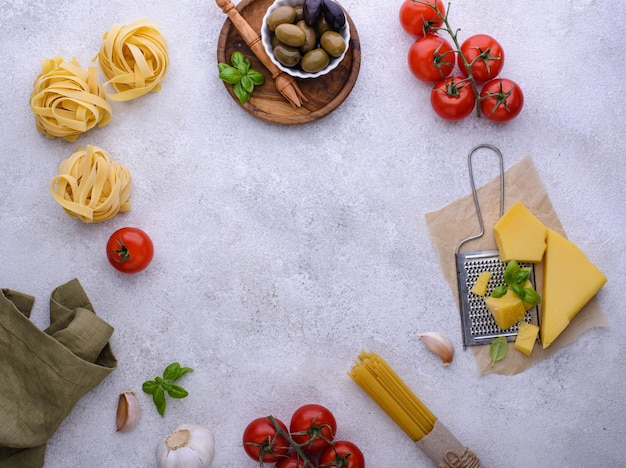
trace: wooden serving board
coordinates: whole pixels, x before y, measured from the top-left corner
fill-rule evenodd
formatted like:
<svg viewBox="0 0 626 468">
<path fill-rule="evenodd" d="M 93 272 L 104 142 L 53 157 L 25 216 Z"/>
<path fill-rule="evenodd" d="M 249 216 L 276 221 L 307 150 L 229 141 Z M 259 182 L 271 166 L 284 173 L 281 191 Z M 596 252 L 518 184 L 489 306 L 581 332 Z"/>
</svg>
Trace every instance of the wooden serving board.
<svg viewBox="0 0 626 468">
<path fill-rule="evenodd" d="M 295 108 L 277 91 L 272 76 L 252 52 L 229 19 L 225 21 L 218 40 L 217 61 L 231 65 L 230 58 L 234 51 L 242 52 L 251 62 L 251 67 L 264 74 L 266 83 L 255 87 L 247 103 L 242 105 L 234 93 L 232 85 L 224 83 L 228 92 L 237 103 L 252 115 L 268 122 L 292 125 L 312 122 L 327 115 L 338 107 L 349 95 L 358 77 L 361 55 L 359 37 L 351 18 L 346 14 L 351 36 L 349 47 L 342 62 L 333 70 L 327 74 L 313 79 L 295 79 L 308 101 L 299 108 Z M 262 19 L 274 0 L 242 0 L 236 7 L 239 12 L 255 31 L 260 35 Z"/>
</svg>

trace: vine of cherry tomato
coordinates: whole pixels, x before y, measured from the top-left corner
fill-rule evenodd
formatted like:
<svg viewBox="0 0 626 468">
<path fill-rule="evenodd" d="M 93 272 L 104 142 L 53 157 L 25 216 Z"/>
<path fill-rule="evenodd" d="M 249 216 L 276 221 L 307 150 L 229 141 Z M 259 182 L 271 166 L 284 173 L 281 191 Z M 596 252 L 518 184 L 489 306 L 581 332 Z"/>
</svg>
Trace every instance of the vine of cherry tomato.
<svg viewBox="0 0 626 468">
<path fill-rule="evenodd" d="M 476 34 L 469 37 L 460 45 L 456 33 L 450 26 L 442 0 L 404 0 L 400 7 L 399 22 L 405 31 L 416 38 L 409 48 L 407 58 L 408 66 L 413 75 L 421 81 L 434 84 L 431 93 L 431 106 L 437 115 L 445 120 L 454 121 L 465 119 L 476 108 L 476 114 L 496 122 L 507 122 L 518 116 L 522 109 L 524 101 L 523 93 L 519 85 L 513 81 L 499 76 L 504 64 L 505 55 L 502 47 L 497 40 L 486 34 Z M 438 34 L 446 30 L 454 45 Z"/>
<path fill-rule="evenodd" d="M 336 440 L 337 422 L 332 412 L 326 407 L 316 404 L 307 404 L 297 409 L 292 416 L 289 428 L 281 421 L 271 416 L 257 418 L 249 423 L 244 431 L 242 439 L 245 452 L 262 467 L 266 463 L 275 463 L 274 468 L 365 468 L 364 456 L 360 449 L 352 442 L 343 440 Z"/>
<path fill-rule="evenodd" d="M 106 251 L 107 257 L 111 265 L 116 269 L 121 272 L 129 274 L 133 274 L 143 270 L 149 265 L 153 257 L 154 251 L 152 240 L 143 230 L 133 227 L 124 227 L 114 232 L 110 237 L 106 245 Z"/>
</svg>

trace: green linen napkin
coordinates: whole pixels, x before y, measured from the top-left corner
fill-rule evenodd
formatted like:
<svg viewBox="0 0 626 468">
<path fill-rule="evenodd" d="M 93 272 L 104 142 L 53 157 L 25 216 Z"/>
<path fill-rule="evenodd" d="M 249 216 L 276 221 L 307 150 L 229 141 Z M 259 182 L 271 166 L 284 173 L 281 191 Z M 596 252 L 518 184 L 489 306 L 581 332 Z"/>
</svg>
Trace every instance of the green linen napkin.
<svg viewBox="0 0 626 468">
<path fill-rule="evenodd" d="M 52 291 L 50 302 L 50 326 L 43 332 L 29 319 L 34 297 L 8 289 L 0 289 L 0 468 L 34 468 L 43 466 L 47 442 L 81 397 L 95 387 L 117 367 L 117 360 L 109 343 L 113 328 L 95 314 L 94 309 L 78 280 L 74 279 Z"/>
</svg>

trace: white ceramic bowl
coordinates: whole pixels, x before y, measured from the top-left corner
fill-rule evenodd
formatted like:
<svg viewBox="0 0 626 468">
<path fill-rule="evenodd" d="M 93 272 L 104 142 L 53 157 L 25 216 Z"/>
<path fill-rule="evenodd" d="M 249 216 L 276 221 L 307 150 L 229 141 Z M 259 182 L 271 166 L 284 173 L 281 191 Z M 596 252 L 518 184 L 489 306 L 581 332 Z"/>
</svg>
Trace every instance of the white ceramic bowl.
<svg viewBox="0 0 626 468">
<path fill-rule="evenodd" d="M 262 20 L 261 33 L 261 41 L 271 61 L 281 70 L 291 76 L 301 78 L 315 78 L 326 74 L 335 69 L 343 59 L 350 46 L 350 27 L 348 19 L 346 14 L 346 24 L 340 32 L 344 40 L 347 45 L 345 50 L 341 56 L 337 57 L 330 57 L 329 63 L 327 67 L 315 73 L 308 73 L 297 67 L 287 67 L 281 64 L 275 57 L 273 53 L 272 40 L 272 32 L 267 25 L 267 20 L 269 16 L 276 8 L 286 5 L 293 6 L 302 5 L 305 0 L 275 0 L 268 9 Z"/>
</svg>

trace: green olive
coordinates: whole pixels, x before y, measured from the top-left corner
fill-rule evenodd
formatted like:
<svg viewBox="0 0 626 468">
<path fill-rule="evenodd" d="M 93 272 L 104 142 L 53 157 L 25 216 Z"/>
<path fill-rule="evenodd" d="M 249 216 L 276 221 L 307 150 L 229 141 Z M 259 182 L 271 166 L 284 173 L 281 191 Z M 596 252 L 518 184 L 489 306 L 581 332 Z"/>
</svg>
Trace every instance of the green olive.
<svg viewBox="0 0 626 468">
<path fill-rule="evenodd" d="M 333 57 L 337 57 L 341 56 L 346 49 L 346 43 L 343 38 L 340 34 L 334 31 L 326 31 L 321 35 L 320 40 L 320 45 L 329 55 Z"/>
<path fill-rule="evenodd" d="M 329 62 L 329 55 L 324 49 L 320 48 L 316 48 L 308 52 L 302 57 L 301 64 L 301 68 L 306 72 L 311 73 L 315 73 L 327 67 Z"/>
<path fill-rule="evenodd" d="M 317 31 L 320 36 L 325 32 L 331 30 L 330 26 L 324 17 L 324 15 L 320 15 L 315 24 Z"/>
<path fill-rule="evenodd" d="M 305 42 L 300 48 L 301 53 L 305 54 L 309 51 L 315 48 L 317 44 L 317 38 L 316 31 L 312 27 L 308 26 L 304 20 L 302 20 L 297 23 L 297 26 L 303 30 L 306 36 Z"/>
<path fill-rule="evenodd" d="M 275 33 L 279 40 L 284 44 L 293 47 L 300 47 L 304 45 L 306 40 L 306 35 L 304 31 L 295 24 L 290 24 L 284 23 L 277 26 L 275 30 Z"/>
<path fill-rule="evenodd" d="M 296 12 L 296 17 L 294 21 L 294 22 L 298 23 L 297 22 L 303 19 L 303 5 L 298 5 L 293 7 Z"/>
<path fill-rule="evenodd" d="M 290 6 L 285 5 L 277 8 L 270 14 L 267 20 L 267 24 L 270 30 L 274 31 L 278 25 L 286 23 L 291 23 L 295 21 L 296 17 L 296 10 Z"/>
<path fill-rule="evenodd" d="M 300 51 L 296 48 L 280 43 L 273 50 L 274 55 L 277 60 L 283 65 L 287 67 L 293 67 L 297 65 L 300 61 L 301 57 Z"/>
<path fill-rule="evenodd" d="M 271 39 L 271 43 L 273 48 L 280 44 L 280 40 L 277 38 L 275 34 L 273 34 Z"/>
</svg>

